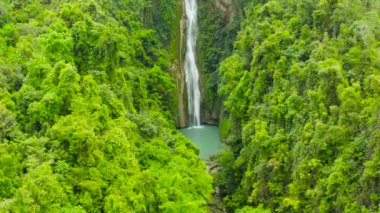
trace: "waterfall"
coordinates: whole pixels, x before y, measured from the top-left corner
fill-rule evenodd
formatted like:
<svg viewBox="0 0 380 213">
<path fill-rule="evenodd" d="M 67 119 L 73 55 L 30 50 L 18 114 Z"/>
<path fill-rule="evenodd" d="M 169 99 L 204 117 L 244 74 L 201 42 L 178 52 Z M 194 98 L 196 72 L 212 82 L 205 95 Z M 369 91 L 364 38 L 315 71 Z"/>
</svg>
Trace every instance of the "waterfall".
<svg viewBox="0 0 380 213">
<path fill-rule="evenodd" d="M 199 85 L 199 75 L 198 70 L 196 64 L 196 55 L 195 57 L 196 49 L 196 43 L 198 27 L 197 24 L 197 0 L 185 0 L 185 4 L 187 21 L 187 39 L 186 43 L 185 64 L 185 70 L 187 90 L 188 101 L 189 121 L 189 126 L 200 126 L 200 105 L 201 99 Z"/>
</svg>

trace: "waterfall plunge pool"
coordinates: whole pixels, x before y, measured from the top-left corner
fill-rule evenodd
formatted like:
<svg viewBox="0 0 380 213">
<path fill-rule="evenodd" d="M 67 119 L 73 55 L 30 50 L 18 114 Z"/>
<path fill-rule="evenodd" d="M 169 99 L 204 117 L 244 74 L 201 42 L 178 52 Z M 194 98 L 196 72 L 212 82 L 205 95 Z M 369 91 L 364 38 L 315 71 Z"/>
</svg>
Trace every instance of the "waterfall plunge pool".
<svg viewBox="0 0 380 213">
<path fill-rule="evenodd" d="M 205 125 L 201 125 L 203 126 L 196 127 L 192 127 L 181 129 L 179 130 L 187 137 L 200 149 L 200 153 L 199 155 L 201 159 L 207 160 L 213 155 L 217 154 L 223 147 L 223 146 L 220 140 L 219 130 L 219 126 Z"/>
</svg>

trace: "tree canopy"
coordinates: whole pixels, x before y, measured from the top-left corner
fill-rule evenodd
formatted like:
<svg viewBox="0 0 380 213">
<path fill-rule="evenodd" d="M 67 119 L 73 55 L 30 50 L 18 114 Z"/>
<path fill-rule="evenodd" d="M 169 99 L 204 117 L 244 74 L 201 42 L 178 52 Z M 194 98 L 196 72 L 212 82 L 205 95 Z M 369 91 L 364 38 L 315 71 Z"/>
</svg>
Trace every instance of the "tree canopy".
<svg viewBox="0 0 380 213">
<path fill-rule="evenodd" d="M 264 207 L 275 212 L 378 212 L 380 200 L 379 148 L 380 134 L 380 27 L 380 2 L 353 0 L 329 1 L 309 0 L 305 1 L 273 0 L 257 1 L 244 1 L 244 19 L 234 45 L 234 52 L 220 64 L 218 90 L 225 103 L 222 121 L 222 136 L 230 148 L 218 158 L 223 167 L 217 180 L 228 209 L 248 209 L 252 207 Z"/>
<path fill-rule="evenodd" d="M 199 149 L 176 130 L 174 124 L 176 104 L 176 86 L 168 71 L 171 62 L 170 55 L 166 50 L 171 34 L 164 29 L 156 30 L 147 17 L 154 17 L 155 22 L 162 20 L 172 26 L 171 14 L 177 14 L 177 1 L 161 2 L 157 10 L 151 8 L 157 6 L 154 0 L 122 1 L 85 0 L 75 1 L 36 0 L 20 1 L 1 0 L 0 5 L 0 212 L 203 212 L 212 192 L 212 178 L 207 174 L 204 162 L 198 158 Z"/>
</svg>

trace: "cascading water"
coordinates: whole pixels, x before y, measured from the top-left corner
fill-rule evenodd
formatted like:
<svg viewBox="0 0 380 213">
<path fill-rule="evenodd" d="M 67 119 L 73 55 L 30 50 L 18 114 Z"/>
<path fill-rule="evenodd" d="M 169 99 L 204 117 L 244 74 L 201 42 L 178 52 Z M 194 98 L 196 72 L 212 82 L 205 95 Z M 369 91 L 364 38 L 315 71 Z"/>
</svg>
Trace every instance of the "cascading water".
<svg viewBox="0 0 380 213">
<path fill-rule="evenodd" d="M 185 4 L 187 21 L 187 41 L 185 57 L 185 70 L 187 90 L 188 100 L 189 122 L 190 126 L 200 127 L 200 105 L 201 99 L 199 87 L 199 77 L 198 70 L 196 64 L 196 59 L 195 55 L 196 49 L 196 43 L 198 27 L 197 24 L 197 0 L 185 0 Z"/>
</svg>

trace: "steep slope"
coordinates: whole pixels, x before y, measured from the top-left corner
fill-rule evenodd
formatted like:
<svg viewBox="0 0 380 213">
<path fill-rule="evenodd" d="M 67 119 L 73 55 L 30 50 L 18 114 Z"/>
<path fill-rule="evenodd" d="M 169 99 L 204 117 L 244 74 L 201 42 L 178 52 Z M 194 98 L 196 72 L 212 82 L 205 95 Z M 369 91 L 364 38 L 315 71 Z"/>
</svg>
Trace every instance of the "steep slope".
<svg viewBox="0 0 380 213">
<path fill-rule="evenodd" d="M 233 49 L 233 42 L 235 39 L 239 29 L 240 17 L 240 7 L 239 3 L 235 1 L 233 5 L 231 0 L 219 0 L 215 1 L 205 0 L 200 1 L 198 17 L 199 21 L 198 50 L 198 56 L 199 60 L 198 64 L 201 77 L 202 109 L 202 120 L 207 123 L 212 124 L 218 124 L 221 111 L 222 102 L 217 93 L 218 85 L 219 82 L 218 69 L 220 62 L 230 55 Z"/>
<path fill-rule="evenodd" d="M 0 1 L 0 212 L 203 212 L 212 191 L 211 178 L 206 172 L 205 164 L 197 156 L 199 150 L 175 129 L 174 122 L 177 101 L 175 84 L 169 73 L 172 58 L 164 48 L 170 46 L 171 35 L 164 28 L 153 29 L 157 22 L 171 23 L 170 15 L 177 12 L 176 1 L 165 1 L 156 9 L 155 1 L 136 0 L 132 1 L 70 1 L 44 0 L 10 1 Z"/>
<path fill-rule="evenodd" d="M 316 1 L 255 0 L 248 2 L 245 11 L 246 16 L 234 46 L 234 53 L 221 63 L 219 70 L 219 93 L 223 98 L 225 108 L 221 124 L 222 136 L 231 149 L 218 157 L 223 166 L 217 180 L 227 206 L 231 211 L 246 206 L 243 211 L 248 211 L 260 205 L 277 212 L 378 212 L 380 204 L 380 143 L 380 1 L 341 0 Z"/>
</svg>

